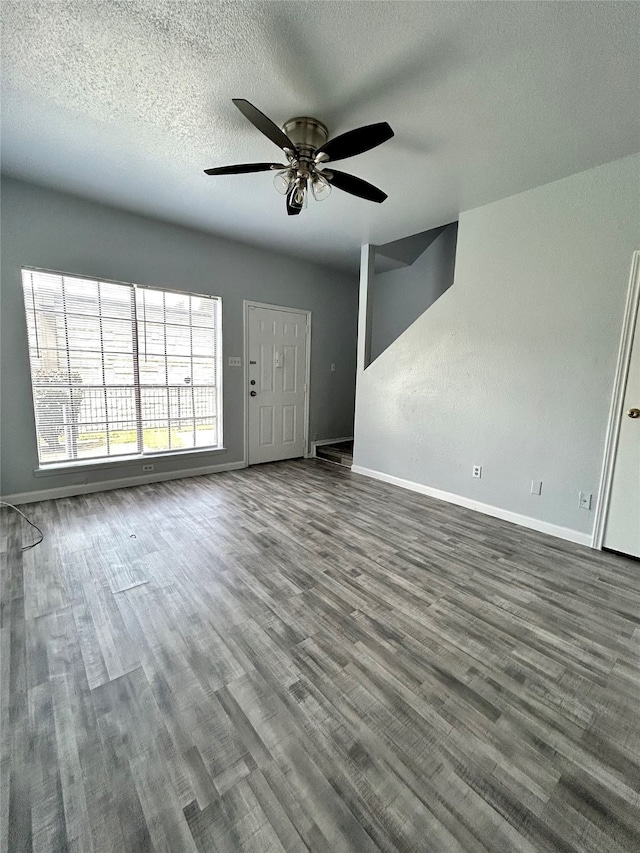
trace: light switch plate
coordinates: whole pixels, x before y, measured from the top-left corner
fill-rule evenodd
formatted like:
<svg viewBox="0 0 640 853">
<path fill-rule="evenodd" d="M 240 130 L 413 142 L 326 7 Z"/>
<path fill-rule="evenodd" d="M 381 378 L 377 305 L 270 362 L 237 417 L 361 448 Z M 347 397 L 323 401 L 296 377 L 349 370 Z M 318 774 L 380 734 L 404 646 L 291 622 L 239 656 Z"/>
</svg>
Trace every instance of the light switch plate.
<svg viewBox="0 0 640 853">
<path fill-rule="evenodd" d="M 239 357 L 229 357 L 228 360 L 228 365 L 231 367 L 240 367 L 241 365 L 241 358 Z"/>
<path fill-rule="evenodd" d="M 579 504 L 580 508 L 586 510 L 590 510 L 592 506 L 592 493 L 580 492 L 579 497 Z"/>
</svg>

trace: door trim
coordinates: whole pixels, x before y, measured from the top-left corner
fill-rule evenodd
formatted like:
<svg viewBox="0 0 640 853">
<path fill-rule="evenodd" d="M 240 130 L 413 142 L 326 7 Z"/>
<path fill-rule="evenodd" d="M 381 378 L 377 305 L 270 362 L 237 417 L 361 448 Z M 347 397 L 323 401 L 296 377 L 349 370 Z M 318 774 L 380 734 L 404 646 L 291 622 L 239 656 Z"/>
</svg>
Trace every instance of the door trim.
<svg viewBox="0 0 640 853">
<path fill-rule="evenodd" d="M 249 432 L 248 413 L 249 373 L 249 351 L 248 328 L 249 308 L 253 307 L 306 315 L 306 353 L 305 376 L 304 425 L 304 458 L 308 458 L 310 454 L 309 439 L 309 404 L 311 361 L 311 310 L 281 306 L 244 299 L 243 304 L 244 373 L 243 389 L 244 435 L 244 457 L 246 466 L 250 466 L 249 455 Z"/>
<path fill-rule="evenodd" d="M 610 409 L 605 441 L 605 449 L 598 494 L 598 500 L 595 512 L 592 547 L 602 551 L 607 515 L 610 499 L 615 459 L 619 438 L 626 383 L 630 365 L 633 337 L 640 305 L 640 251 L 635 251 L 633 256 L 616 368 Z"/>
</svg>

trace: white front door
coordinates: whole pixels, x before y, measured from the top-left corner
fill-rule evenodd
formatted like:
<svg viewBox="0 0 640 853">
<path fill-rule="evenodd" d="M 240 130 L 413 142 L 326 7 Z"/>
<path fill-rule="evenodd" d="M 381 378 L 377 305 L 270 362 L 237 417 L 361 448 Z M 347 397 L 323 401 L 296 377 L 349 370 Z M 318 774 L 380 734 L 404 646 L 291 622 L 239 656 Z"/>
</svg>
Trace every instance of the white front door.
<svg viewBox="0 0 640 853">
<path fill-rule="evenodd" d="M 613 476 L 603 544 L 606 548 L 640 558 L 640 311 L 636 319 L 628 373 L 621 416 L 620 429 L 613 471 Z"/>
<path fill-rule="evenodd" d="M 308 336 L 308 314 L 276 308 L 248 305 L 248 386 L 248 465 L 304 456 L 306 433 L 306 379 Z"/>
</svg>

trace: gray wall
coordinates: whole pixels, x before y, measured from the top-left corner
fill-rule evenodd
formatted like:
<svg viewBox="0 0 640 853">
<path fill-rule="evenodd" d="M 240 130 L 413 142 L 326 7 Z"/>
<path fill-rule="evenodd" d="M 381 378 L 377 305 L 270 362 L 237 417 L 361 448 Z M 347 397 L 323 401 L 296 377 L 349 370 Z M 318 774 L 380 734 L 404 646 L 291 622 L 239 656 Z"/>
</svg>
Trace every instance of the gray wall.
<svg viewBox="0 0 640 853">
<path fill-rule="evenodd" d="M 7 495 L 84 483 L 84 476 L 66 475 L 35 477 L 33 473 L 38 466 L 20 271 L 23 264 L 78 274 L 220 295 L 223 301 L 224 429 L 225 452 L 169 459 L 156 463 L 156 473 L 235 462 L 243 460 L 244 414 L 243 369 L 226 367 L 228 356 L 243 356 L 243 298 L 312 311 L 310 438 L 325 439 L 353 434 L 357 321 L 357 276 L 128 213 L 5 177 L 2 182 L 1 353 L 2 406 L 1 419 L 1 494 Z M 142 467 L 138 463 L 102 467 L 86 475 L 88 483 L 139 475 Z M 330 370 L 331 362 L 337 363 L 335 373 Z"/>
<path fill-rule="evenodd" d="M 410 266 L 377 274 L 373 278 L 372 296 L 371 347 L 370 353 L 371 361 L 375 359 L 452 285 L 454 275 L 457 223 L 450 223 Z"/>
<path fill-rule="evenodd" d="M 640 157 L 635 155 L 460 215 L 454 285 L 366 370 L 358 370 L 354 464 L 586 534 L 593 529 L 593 513 L 578 508 L 578 491 L 597 492 L 632 253 L 639 247 L 640 201 Z M 531 479 L 544 481 L 542 496 L 530 496 Z M 471 479 L 472 465 L 483 465 L 483 479 Z"/>
</svg>

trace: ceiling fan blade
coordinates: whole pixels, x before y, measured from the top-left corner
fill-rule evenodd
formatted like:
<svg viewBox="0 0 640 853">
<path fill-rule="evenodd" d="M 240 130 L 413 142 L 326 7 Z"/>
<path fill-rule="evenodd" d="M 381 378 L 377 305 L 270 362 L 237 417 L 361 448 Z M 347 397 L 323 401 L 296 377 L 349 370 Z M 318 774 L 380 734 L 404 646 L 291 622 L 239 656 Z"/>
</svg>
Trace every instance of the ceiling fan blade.
<svg viewBox="0 0 640 853">
<path fill-rule="evenodd" d="M 232 102 L 255 127 L 279 147 L 286 151 L 296 152 L 296 147 L 285 133 L 270 119 L 248 101 L 245 99 L 232 99 Z"/>
<path fill-rule="evenodd" d="M 287 215 L 299 215 L 302 209 L 302 205 L 294 204 L 292 199 L 293 191 L 291 191 L 286 195 L 286 199 Z"/>
<path fill-rule="evenodd" d="M 285 165 L 276 163 L 253 163 L 251 164 L 241 164 L 228 166 L 216 167 L 204 170 L 207 175 L 226 175 L 235 174 L 250 173 L 273 170 L 274 168 L 281 169 L 287 168 Z"/>
<path fill-rule="evenodd" d="M 326 162 L 330 160 L 341 160 L 367 151 L 383 143 L 395 135 L 388 122 L 381 122 L 352 130 L 331 139 L 317 150 L 315 159 Z"/>
<path fill-rule="evenodd" d="M 386 193 L 369 183 L 352 175 L 332 169 L 322 173 L 331 184 L 339 189 L 358 197 L 375 202 L 381 203 L 388 197 Z"/>
</svg>

